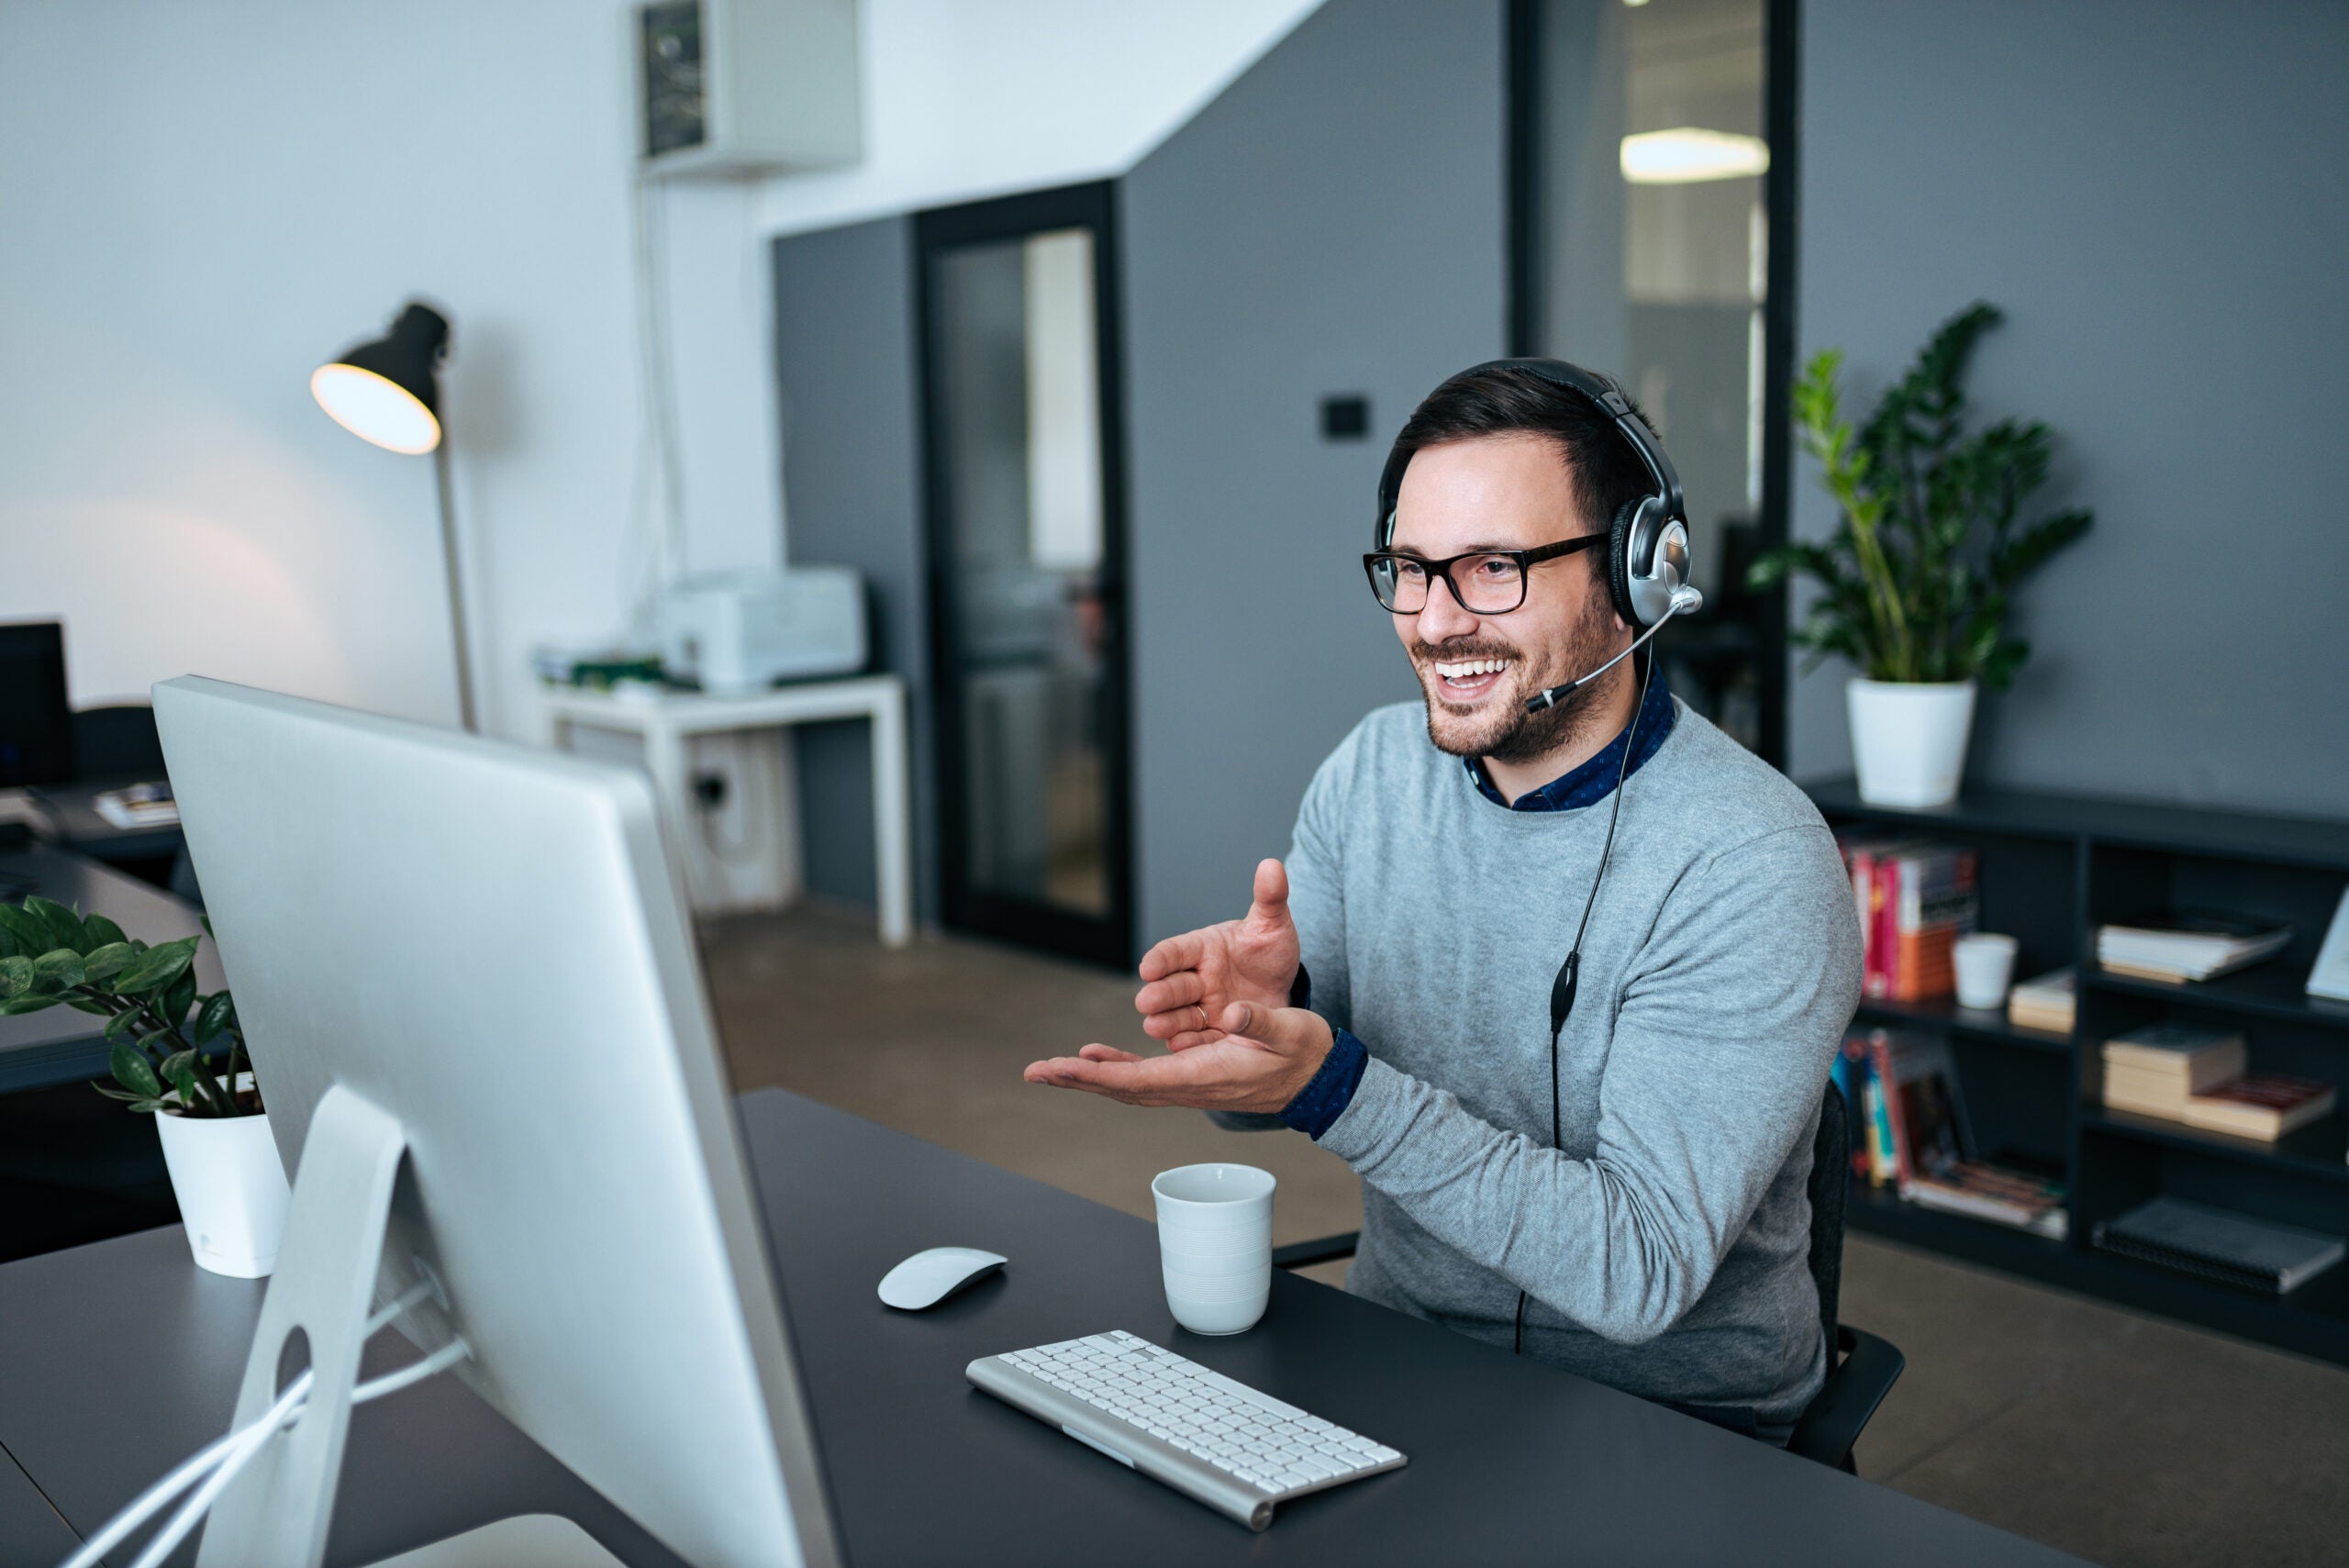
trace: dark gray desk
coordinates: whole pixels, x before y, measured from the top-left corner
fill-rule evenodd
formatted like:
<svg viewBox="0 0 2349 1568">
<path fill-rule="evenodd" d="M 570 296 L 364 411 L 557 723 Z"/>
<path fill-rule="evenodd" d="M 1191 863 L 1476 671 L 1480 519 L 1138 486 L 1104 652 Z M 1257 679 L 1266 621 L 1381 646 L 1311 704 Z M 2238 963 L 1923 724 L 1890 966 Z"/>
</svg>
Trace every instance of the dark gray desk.
<svg viewBox="0 0 2349 1568">
<path fill-rule="evenodd" d="M 129 936 L 155 946 L 201 931 L 195 908 L 151 885 L 96 862 L 44 843 L 0 853 L 0 896 L 15 901 L 29 891 L 83 912 L 106 914 Z M 107 1076 L 107 1051 L 100 1036 L 104 1020 L 70 1007 L 59 1006 L 37 1013 L 0 1018 L 0 1093 Z M 206 941 L 198 950 L 195 965 L 200 988 L 207 993 L 226 984 L 214 945 Z"/>
<path fill-rule="evenodd" d="M 740 1102 L 829 1482 L 851 1562 L 866 1564 L 1437 1563 L 1441 1562 L 2057 1564 L 2075 1559 L 1310 1283 L 1278 1275 L 1265 1322 L 1233 1340 L 1199 1339 L 1174 1328 L 1159 1290 L 1153 1229 L 1131 1218 L 773 1089 Z M 261 1287 L 196 1272 L 176 1230 L 160 1230 L 0 1267 L 0 1443 L 69 1523 L 83 1531 L 227 1423 Z M 1407 1469 L 1287 1506 L 1260 1538 L 966 1386 L 961 1370 L 974 1356 L 1121 1327 L 1406 1451 Z M 631 1563 L 675 1561 L 459 1386 L 444 1378 L 357 1413 L 328 1561 L 357 1562 L 512 1512 L 568 1512 Z M 892 1314 L 873 1295 L 878 1276 L 909 1251 L 946 1242 L 991 1247 L 1013 1260 L 1005 1273 L 930 1315 Z M 0 1487 L 0 1563 L 53 1543 L 55 1520 Z"/>
</svg>

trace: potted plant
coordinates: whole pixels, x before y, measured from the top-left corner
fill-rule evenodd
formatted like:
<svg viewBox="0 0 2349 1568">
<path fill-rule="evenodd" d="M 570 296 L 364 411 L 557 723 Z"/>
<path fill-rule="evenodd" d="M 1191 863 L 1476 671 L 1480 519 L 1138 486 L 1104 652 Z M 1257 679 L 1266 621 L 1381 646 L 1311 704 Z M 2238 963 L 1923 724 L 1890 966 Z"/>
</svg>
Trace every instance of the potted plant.
<svg viewBox="0 0 2349 1568">
<path fill-rule="evenodd" d="M 229 992 L 199 993 L 192 962 L 203 938 L 195 936 L 152 947 L 129 938 L 103 915 L 83 916 L 47 899 L 28 896 L 21 906 L 0 903 L 0 1015 L 29 1013 L 61 1004 L 104 1018 L 114 1084 L 95 1085 L 137 1112 L 153 1113 L 186 1233 L 198 1265 L 224 1274 L 256 1278 L 272 1273 L 290 1194 Z"/>
<path fill-rule="evenodd" d="M 1944 323 L 1856 431 L 1840 409 L 1840 350 L 1823 350 L 1809 361 L 1792 391 L 1803 449 L 1820 462 L 1824 485 L 1841 510 L 1835 531 L 1823 542 L 1796 541 L 1764 553 L 1749 572 L 1749 585 L 1765 591 L 1798 571 L 1820 589 L 1792 637 L 1812 655 L 1805 670 L 1837 653 L 1860 667 L 1846 690 L 1859 793 L 1868 803 L 1917 807 L 1946 805 L 1956 797 L 1978 685 L 2005 689 L 2031 647 L 2007 629 L 2011 593 L 2023 578 L 2091 528 L 2092 513 L 2075 508 L 2017 526 L 2025 500 L 2047 477 L 2053 436 L 2044 423 L 2007 419 L 1966 434 L 1964 377 L 1976 339 L 2002 316 L 1980 302 Z"/>
</svg>

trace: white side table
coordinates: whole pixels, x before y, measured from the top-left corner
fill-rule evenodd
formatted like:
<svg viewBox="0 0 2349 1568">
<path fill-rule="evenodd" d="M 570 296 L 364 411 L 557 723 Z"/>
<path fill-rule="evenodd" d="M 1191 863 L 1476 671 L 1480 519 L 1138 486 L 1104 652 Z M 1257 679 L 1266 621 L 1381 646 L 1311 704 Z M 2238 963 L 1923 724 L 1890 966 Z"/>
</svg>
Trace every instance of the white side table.
<svg viewBox="0 0 2349 1568">
<path fill-rule="evenodd" d="M 617 695 L 581 688 L 549 687 L 544 694 L 556 747 L 568 750 L 574 727 L 626 732 L 640 737 L 661 811 L 680 851 L 694 839 L 686 741 L 691 736 L 784 728 L 804 723 L 863 717 L 870 720 L 880 937 L 885 946 L 902 946 L 910 940 L 914 921 L 905 688 L 898 676 L 884 674 L 792 685 L 742 697 L 630 691 Z"/>
</svg>

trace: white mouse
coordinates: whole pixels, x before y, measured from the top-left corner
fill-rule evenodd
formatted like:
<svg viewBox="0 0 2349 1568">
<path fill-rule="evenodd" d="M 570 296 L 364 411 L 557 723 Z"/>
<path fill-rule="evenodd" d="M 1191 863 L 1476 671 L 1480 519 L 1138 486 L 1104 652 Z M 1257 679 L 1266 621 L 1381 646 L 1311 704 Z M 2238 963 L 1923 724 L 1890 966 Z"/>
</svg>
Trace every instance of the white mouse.
<svg viewBox="0 0 2349 1568">
<path fill-rule="evenodd" d="M 884 1305 L 911 1312 L 933 1307 L 1004 1265 L 1008 1260 L 1002 1255 L 969 1248 L 940 1247 L 916 1253 L 892 1268 L 878 1284 L 878 1295 Z"/>
</svg>

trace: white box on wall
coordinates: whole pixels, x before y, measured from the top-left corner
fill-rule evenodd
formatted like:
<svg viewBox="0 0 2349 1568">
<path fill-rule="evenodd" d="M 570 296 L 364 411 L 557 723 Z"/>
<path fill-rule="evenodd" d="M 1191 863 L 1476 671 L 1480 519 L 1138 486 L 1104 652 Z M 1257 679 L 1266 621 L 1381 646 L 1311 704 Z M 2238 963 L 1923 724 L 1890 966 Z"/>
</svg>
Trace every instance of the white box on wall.
<svg viewBox="0 0 2349 1568">
<path fill-rule="evenodd" d="M 861 155 L 861 67 L 858 46 L 858 0 L 651 0 L 633 9 L 630 50 L 635 60 L 637 139 L 641 166 L 648 176 L 742 176 L 852 163 Z"/>
</svg>

